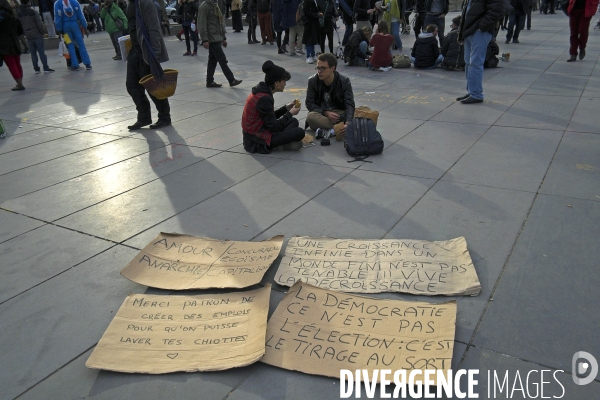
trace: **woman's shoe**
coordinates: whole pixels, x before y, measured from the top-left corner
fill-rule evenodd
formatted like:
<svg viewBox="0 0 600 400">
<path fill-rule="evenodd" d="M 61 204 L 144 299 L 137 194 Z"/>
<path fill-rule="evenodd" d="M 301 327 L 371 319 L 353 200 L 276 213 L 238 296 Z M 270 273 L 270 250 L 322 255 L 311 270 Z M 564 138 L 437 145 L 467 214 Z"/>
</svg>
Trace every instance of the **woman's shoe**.
<svg viewBox="0 0 600 400">
<path fill-rule="evenodd" d="M 25 90 L 25 87 L 22 85 L 17 85 L 10 90 L 14 91 L 18 91 Z"/>
<path fill-rule="evenodd" d="M 572 62 L 576 61 L 577 55 L 571 55 L 569 59 L 568 58 L 567 62 Z"/>
</svg>

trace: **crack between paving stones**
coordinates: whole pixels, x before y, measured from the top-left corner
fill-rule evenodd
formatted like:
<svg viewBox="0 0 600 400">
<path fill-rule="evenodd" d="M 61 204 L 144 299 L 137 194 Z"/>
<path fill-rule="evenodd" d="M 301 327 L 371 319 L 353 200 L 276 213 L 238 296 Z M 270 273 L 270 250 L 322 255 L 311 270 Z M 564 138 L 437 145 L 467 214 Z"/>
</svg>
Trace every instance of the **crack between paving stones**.
<svg viewBox="0 0 600 400">
<path fill-rule="evenodd" d="M 554 153 L 550 161 L 536 193 L 518 232 L 508 255 L 497 279 L 490 293 L 490 295 L 481 314 L 469 341 L 469 346 L 477 347 L 473 343 L 486 315 L 491 303 L 494 299 L 495 293 L 499 285 L 511 259 L 520 237 L 524 229 L 533 208 L 540 194 L 539 190 L 540 190 L 554 160 L 566 132 L 564 130 L 561 138 L 555 149 Z M 459 365 L 460 366 L 464 360 L 464 356 Z"/>
<path fill-rule="evenodd" d="M 70 360 L 68 361 L 63 365 L 55 370 L 51 373 L 34 384 L 21 393 L 14 398 L 17 399 L 21 397 L 34 388 L 62 370 L 78 358 L 97 345 L 98 341 L 91 346 Z"/>
<path fill-rule="evenodd" d="M 229 391 L 228 394 L 221 400 L 227 400 L 233 393 L 238 388 L 249 378 L 251 377 L 258 367 L 259 363 L 257 362 L 253 363 L 254 367 L 251 373 L 250 373 Z"/>
</svg>

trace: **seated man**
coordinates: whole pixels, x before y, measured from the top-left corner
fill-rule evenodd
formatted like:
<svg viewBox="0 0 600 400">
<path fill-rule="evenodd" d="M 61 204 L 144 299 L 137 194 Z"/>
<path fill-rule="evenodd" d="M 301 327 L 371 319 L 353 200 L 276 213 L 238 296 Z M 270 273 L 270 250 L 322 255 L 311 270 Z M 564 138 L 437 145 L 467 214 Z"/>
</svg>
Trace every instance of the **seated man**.
<svg viewBox="0 0 600 400">
<path fill-rule="evenodd" d="M 436 68 L 443 60 L 443 56 L 440 54 L 437 40 L 438 28 L 436 24 L 431 24 L 426 27 L 426 32 L 419 35 L 418 39 L 414 43 L 410 59 L 415 68 L 428 69 Z"/>
<path fill-rule="evenodd" d="M 351 83 L 349 78 L 337 72 L 337 59 L 332 53 L 325 53 L 318 56 L 317 65 L 317 74 L 309 78 L 307 91 L 306 104 L 307 110 L 309 111 L 306 119 L 307 125 L 312 129 L 317 131 L 317 138 L 324 136 L 332 136 L 334 125 L 343 122 L 344 126 L 338 133 L 336 137 L 339 141 L 343 137 L 348 121 L 352 120 L 354 113 L 355 105 Z"/>
<path fill-rule="evenodd" d="M 464 70 L 465 63 L 464 60 L 464 47 L 458 43 L 458 30 L 462 17 L 458 16 L 452 19 L 451 30 L 446 36 L 441 51 L 443 58 L 442 66 L 448 70 Z"/>
</svg>

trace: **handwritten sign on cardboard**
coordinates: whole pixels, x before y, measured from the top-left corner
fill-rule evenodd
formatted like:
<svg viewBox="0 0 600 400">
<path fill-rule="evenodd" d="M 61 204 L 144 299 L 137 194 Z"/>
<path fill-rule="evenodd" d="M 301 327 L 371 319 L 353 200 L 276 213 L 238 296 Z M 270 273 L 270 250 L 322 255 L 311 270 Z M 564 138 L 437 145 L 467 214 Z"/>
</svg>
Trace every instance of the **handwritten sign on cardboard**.
<svg viewBox="0 0 600 400">
<path fill-rule="evenodd" d="M 285 253 L 274 280 L 281 285 L 292 286 L 296 281 L 300 280 L 319 287 L 339 291 L 361 293 L 400 292 L 421 295 L 478 295 L 482 289 L 471 258 L 468 251 L 465 238 L 461 237 L 446 241 L 400 240 L 393 239 L 383 240 L 361 240 L 303 237 L 292 237 L 286 246 Z"/>
<path fill-rule="evenodd" d="M 265 352 L 265 336 L 271 284 L 260 289 L 244 292 L 190 296 L 169 296 L 136 294 L 127 297 L 85 364 L 89 368 L 134 373 L 134 372 L 156 374 L 180 371 L 212 371 L 244 366 L 257 361 Z"/>
<path fill-rule="evenodd" d="M 298 281 L 290 290 L 272 315 L 268 323 L 265 355 L 261 361 L 274 366 L 302 372 L 339 378 L 340 369 L 356 370 L 367 369 L 371 374 L 374 369 L 407 370 L 419 369 L 450 370 L 451 364 L 457 307 L 455 301 L 439 304 L 376 299 L 326 290 Z"/>
<path fill-rule="evenodd" d="M 121 272 L 123 276 L 139 284 L 158 288 L 175 290 L 217 288 L 244 288 L 260 282 L 265 273 L 279 254 L 283 241 L 283 236 L 276 236 L 261 242 L 246 242 L 211 239 L 178 234 L 161 233 L 135 256 Z"/>
</svg>

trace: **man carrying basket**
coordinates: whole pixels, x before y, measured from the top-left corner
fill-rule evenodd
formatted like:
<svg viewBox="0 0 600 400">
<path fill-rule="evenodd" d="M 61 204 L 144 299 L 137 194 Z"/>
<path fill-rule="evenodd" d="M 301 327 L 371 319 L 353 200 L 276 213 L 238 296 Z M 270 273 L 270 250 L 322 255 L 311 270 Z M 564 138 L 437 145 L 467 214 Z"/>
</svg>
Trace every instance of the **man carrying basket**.
<svg viewBox="0 0 600 400">
<path fill-rule="evenodd" d="M 152 0 L 131 0 L 128 5 L 126 14 L 128 22 L 128 26 L 132 47 L 128 57 L 126 83 L 127 91 L 134 101 L 138 113 L 136 123 L 127 127 L 131 131 L 149 125 L 152 130 L 171 125 L 170 107 L 168 98 L 158 99 L 149 93 L 151 99 L 154 103 L 158 111 L 158 121 L 153 124 L 151 117 L 151 107 L 144 88 L 139 82 L 143 77 L 151 74 L 150 61 L 153 56 L 145 42 L 145 36 L 149 38 L 150 47 L 160 63 L 167 62 L 169 58 L 167 53 L 155 7 Z"/>
</svg>

